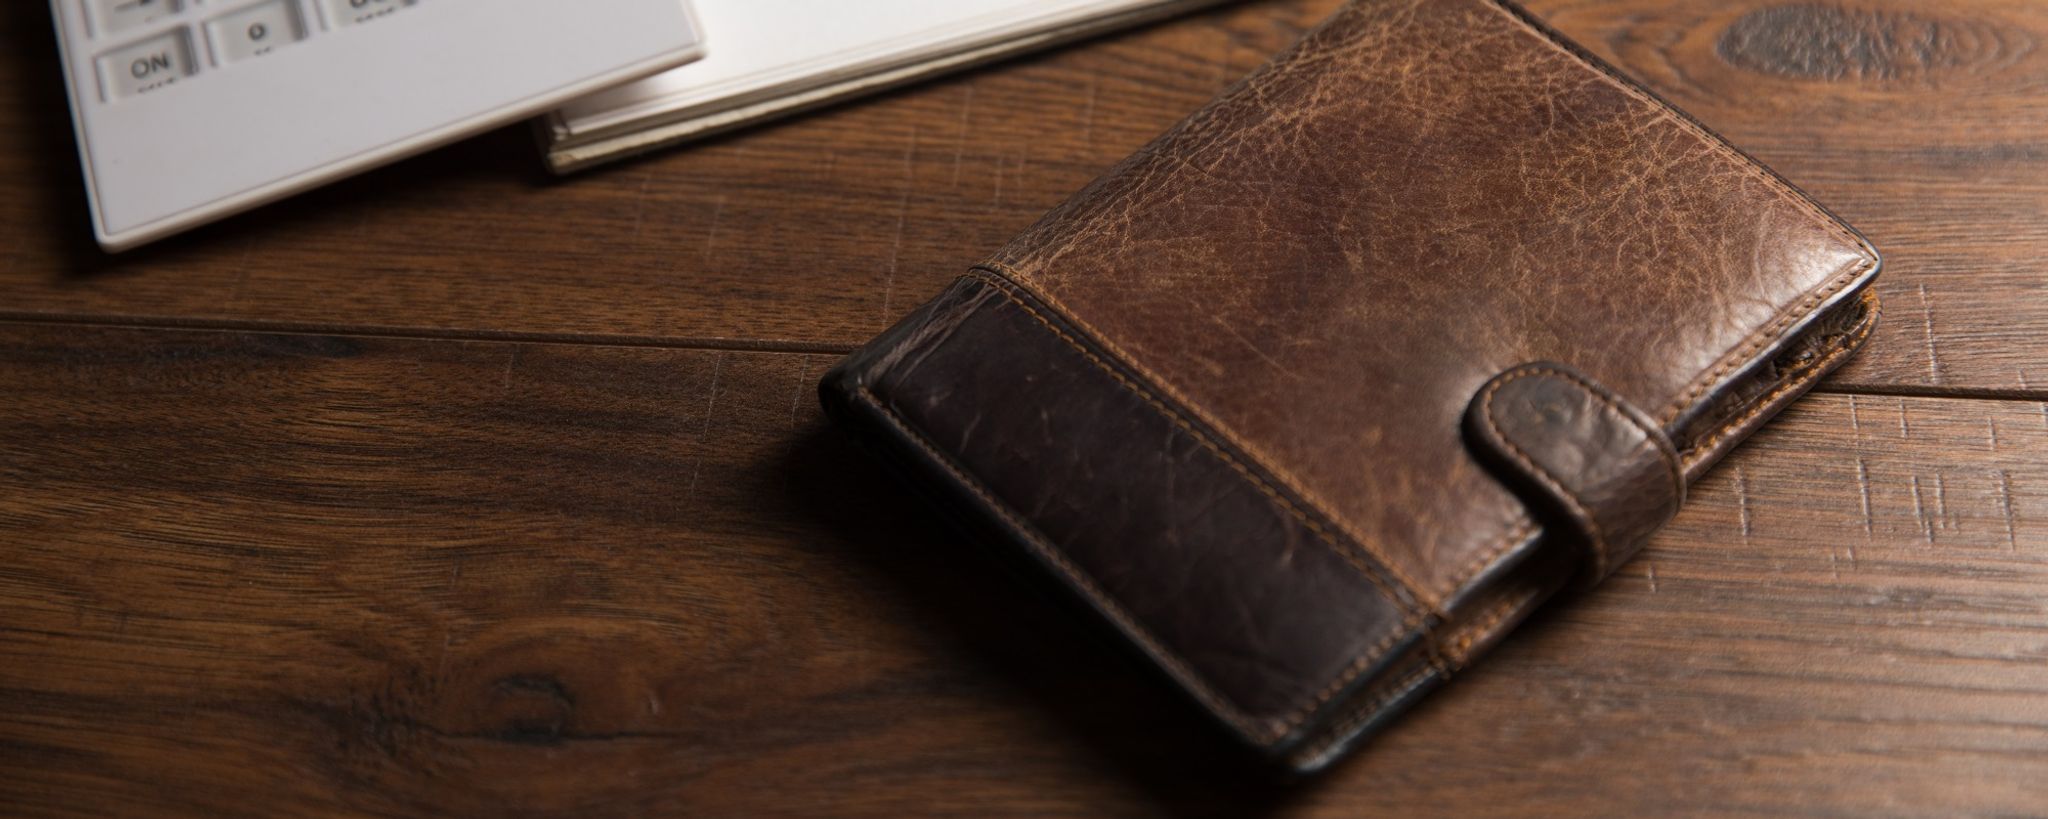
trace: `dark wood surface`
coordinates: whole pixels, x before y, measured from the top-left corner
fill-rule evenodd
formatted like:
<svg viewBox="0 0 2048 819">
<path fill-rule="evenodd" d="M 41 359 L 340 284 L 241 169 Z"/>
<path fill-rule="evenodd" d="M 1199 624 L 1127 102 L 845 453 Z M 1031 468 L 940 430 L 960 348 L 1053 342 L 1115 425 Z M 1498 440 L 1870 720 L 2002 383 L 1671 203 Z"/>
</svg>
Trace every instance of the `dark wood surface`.
<svg viewBox="0 0 2048 819">
<path fill-rule="evenodd" d="M 1185 710 L 938 525 L 822 424 L 811 391 L 821 370 L 1067 194 L 1326 15 L 1336 0 L 1247 3 L 561 181 L 546 178 L 524 131 L 512 128 L 134 253 L 110 258 L 91 247 L 44 5 L 0 11 L 0 392 L 0 813 L 32 815 L 1627 815 L 1660 814 L 2041 815 L 2048 806 L 2048 346 L 2048 9 L 2031 2 L 1542 0 L 1531 7 L 1815 193 L 1886 250 L 1886 324 L 1860 360 L 1709 475 L 1682 516 L 1613 582 L 1560 604 L 1328 777 L 1284 786 L 1247 778 Z"/>
</svg>

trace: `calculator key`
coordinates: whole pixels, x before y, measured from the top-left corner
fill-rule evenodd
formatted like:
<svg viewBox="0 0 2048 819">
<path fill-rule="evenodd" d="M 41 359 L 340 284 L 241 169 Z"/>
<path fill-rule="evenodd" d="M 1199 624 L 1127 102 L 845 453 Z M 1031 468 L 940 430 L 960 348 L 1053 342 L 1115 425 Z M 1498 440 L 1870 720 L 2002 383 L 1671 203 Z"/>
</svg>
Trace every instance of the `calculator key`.
<svg viewBox="0 0 2048 819">
<path fill-rule="evenodd" d="M 185 4 L 184 0 L 88 0 L 98 31 L 103 34 L 123 31 L 166 18 L 178 12 Z"/>
<path fill-rule="evenodd" d="M 242 60 L 267 54 L 279 47 L 303 40 L 306 34 L 293 0 L 270 0 L 261 4 L 216 18 L 208 23 L 208 29 L 221 59 L 229 62 Z"/>
<path fill-rule="evenodd" d="M 392 13 L 402 8 L 416 4 L 416 0 L 326 0 L 330 19 L 336 26 L 346 26 L 370 21 Z"/>
<path fill-rule="evenodd" d="M 112 98 L 132 97 L 158 89 L 190 75 L 196 70 L 189 35 L 184 29 L 178 29 L 103 55 L 96 60 L 107 94 Z"/>
</svg>

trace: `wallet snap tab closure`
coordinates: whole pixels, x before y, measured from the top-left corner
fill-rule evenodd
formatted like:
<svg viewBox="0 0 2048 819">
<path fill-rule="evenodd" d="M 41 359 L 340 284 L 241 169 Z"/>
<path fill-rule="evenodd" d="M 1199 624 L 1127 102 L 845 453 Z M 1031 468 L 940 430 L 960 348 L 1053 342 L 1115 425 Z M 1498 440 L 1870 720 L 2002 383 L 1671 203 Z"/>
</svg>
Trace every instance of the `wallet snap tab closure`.
<svg viewBox="0 0 2048 819">
<path fill-rule="evenodd" d="M 1541 362 L 1512 368 L 1489 381 L 1474 398 L 1467 415 L 1468 434 L 1490 465 L 1503 473 L 1510 488 L 1543 511 L 1570 523 L 1588 548 L 1588 582 L 1597 583 L 1632 558 L 1649 536 L 1674 516 L 1683 502 L 1686 488 L 1678 457 L 1666 433 L 1642 411 L 1577 371 L 1560 364 Z"/>
</svg>

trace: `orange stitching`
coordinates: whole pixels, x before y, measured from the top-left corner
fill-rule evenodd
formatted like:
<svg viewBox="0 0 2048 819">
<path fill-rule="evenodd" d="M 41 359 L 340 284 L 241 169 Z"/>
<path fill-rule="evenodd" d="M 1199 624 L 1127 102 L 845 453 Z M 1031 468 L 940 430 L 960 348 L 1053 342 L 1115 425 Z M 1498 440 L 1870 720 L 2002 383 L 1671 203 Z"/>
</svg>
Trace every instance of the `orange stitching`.
<svg viewBox="0 0 2048 819">
<path fill-rule="evenodd" d="M 1750 412 L 1723 427 L 1716 436 L 1688 448 L 1688 455 L 1680 458 L 1681 472 L 1688 471 L 1710 450 L 1738 428 L 1764 411 L 1772 401 L 1800 385 L 1795 381 L 1779 388 L 1755 404 Z M 1501 555 L 1538 531 L 1540 527 L 1533 522 L 1525 521 L 1505 534 L 1497 546 L 1476 556 L 1451 576 L 1455 578 L 1470 578 L 1484 567 L 1497 561 Z M 1866 339 L 1872 335 L 1877 324 L 1876 318 L 1882 316 L 1882 302 L 1868 293 L 1866 297 L 1874 314 L 1873 320 L 1864 322 L 1854 335 L 1857 340 Z M 1811 366 L 1807 370 L 1821 369 L 1851 354 L 1858 345 L 1851 343 L 1843 346 Z"/>
<path fill-rule="evenodd" d="M 1314 759 L 1323 755 L 1340 742 L 1356 727 L 1372 718 L 1384 707 L 1400 697 L 1431 673 L 1445 673 L 1441 667 L 1429 663 L 1379 689 L 1381 693 L 1361 706 L 1343 723 L 1331 729 L 1326 740 L 1313 748 L 1294 754 L 1293 759 L 1297 762 Z"/>
<path fill-rule="evenodd" d="M 1390 601 L 1407 612 L 1401 624 L 1359 658 L 1311 703 L 1294 711 L 1281 729 L 1263 734 L 1248 727 L 1248 715 L 1199 682 L 1200 676 L 1146 634 L 1142 628 L 1087 580 L 1087 575 L 1056 552 L 1031 538 L 1033 547 L 1056 562 L 1091 598 L 1101 605 L 1191 682 L 1191 687 L 1199 688 L 1205 701 L 1214 698 L 1213 706 L 1219 705 L 1247 734 L 1276 737 L 1298 726 L 1352 680 L 1376 663 L 1394 643 L 1413 634 L 1425 617 L 1410 608 L 1369 567 L 1337 546 L 1331 534 L 1285 497 L 1280 495 L 1198 430 L 1191 427 L 1166 406 L 1125 377 L 999 283 L 977 275 L 1005 299 L 1029 315 L 1205 447 L 1321 539 L 1339 556 L 1387 595 Z M 907 428 L 906 424 L 863 387 L 861 392 L 897 426 L 971 488 L 986 503 L 999 511 L 1013 528 L 1029 533 L 1008 510 L 942 458 L 934 447 Z"/>
<path fill-rule="evenodd" d="M 1377 644 L 1363 653 L 1350 665 L 1308 705 L 1296 711 L 1290 718 L 1290 729 L 1301 724 L 1383 657 L 1393 644 L 1407 637 L 1414 636 L 1419 622 L 1409 619 Z"/>
<path fill-rule="evenodd" d="M 1285 733 L 1289 728 L 1269 725 L 1264 728 L 1255 728 L 1249 715 L 1212 688 L 1174 652 L 1167 649 L 1064 555 L 1046 543 L 1036 531 L 1023 523 L 1007 505 L 994 497 L 981 483 L 956 465 L 865 386 L 856 387 L 862 399 L 880 413 L 882 417 L 921 449 L 957 481 L 972 492 L 1026 542 L 1145 647 L 1151 650 L 1202 701 L 1247 734 L 1269 741 Z"/>
<path fill-rule="evenodd" d="M 1002 261 L 990 260 L 977 267 L 1002 278 L 1002 282 L 983 277 L 1008 295 L 1010 286 L 1022 289 L 1044 302 L 1064 319 L 1074 324 L 1113 356 L 1148 380 L 1152 386 L 1172 399 L 1189 414 L 1220 431 L 1230 429 L 1197 402 L 1191 400 L 1092 325 L 1048 292 L 1025 285 L 1026 275 Z M 1433 595 L 1427 587 L 1417 581 L 1381 550 L 1335 515 L 1330 515 L 1332 523 L 1357 547 L 1379 562 L 1390 575 L 1401 583 L 1434 614 L 1440 612 L 1440 595 Z M 1233 444 L 1245 451 L 1245 457 L 1265 469 L 1274 479 L 1321 511 L 1329 509 L 1331 504 L 1256 453 L 1254 449 L 1240 441 L 1232 440 Z"/>
<path fill-rule="evenodd" d="M 1022 310 L 1193 438 L 1291 515 L 1320 539 L 1337 555 L 1382 591 L 1404 614 L 1403 622 L 1378 643 L 1359 657 L 1312 701 L 1292 712 L 1277 736 L 1298 727 L 1345 687 L 1384 657 L 1393 644 L 1427 629 L 1428 616 L 1412 608 L 1370 568 L 1337 544 L 1333 535 L 1288 499 L 1281 495 L 1202 432 L 1185 422 L 1169 407 L 1148 393 L 1141 385 L 1134 383 L 1010 291 L 1003 283 L 986 276 L 974 276 Z"/>
<path fill-rule="evenodd" d="M 1368 700 L 1350 715 L 1344 724 L 1330 732 L 1330 739 L 1310 751 L 1294 755 L 1297 760 L 1317 757 L 1341 740 L 1357 725 L 1368 720 L 1417 681 L 1434 671 L 1447 680 L 1453 675 L 1453 671 L 1435 657 L 1430 657 L 1428 664 L 1381 689 L 1382 693 Z M 1497 606 L 1484 621 L 1460 630 L 1461 637 L 1454 645 L 1454 650 L 1462 655 L 1482 634 L 1489 632 L 1517 610 L 1523 602 L 1511 599 Z M 1460 667 L 1471 658 L 1460 656 L 1455 661 Z"/>
<path fill-rule="evenodd" d="M 1608 389 L 1570 370 L 1534 365 L 1541 369 L 1561 377 L 1579 386 L 1599 400 L 1604 411 L 1628 423 L 1644 433 L 1647 441 L 1665 460 L 1675 484 L 1682 490 L 1684 486 L 1683 473 L 1677 467 L 1678 455 L 1663 430 L 1643 423 L 1622 407 L 1626 400 Z"/>
<path fill-rule="evenodd" d="M 1537 532 L 1540 527 L 1533 522 L 1524 518 L 1519 525 L 1507 532 L 1495 546 L 1476 556 L 1452 576 L 1460 578 L 1467 578 L 1478 573 L 1483 567 L 1496 561 L 1504 553 Z"/>
<path fill-rule="evenodd" d="M 1178 426 L 1257 488 L 1270 500 L 1284 509 L 1325 543 L 1333 553 L 1366 575 L 1366 579 L 1405 611 L 1401 625 L 1371 649 L 1365 651 L 1306 706 L 1294 710 L 1280 733 L 1290 731 L 1311 717 L 1335 696 L 1382 659 L 1393 645 L 1426 630 L 1427 615 L 1410 608 L 1371 571 L 1369 567 L 1339 547 L 1330 532 L 1273 489 L 1258 475 L 1237 461 L 1231 454 L 1180 418 L 1171 408 L 1149 394 L 1143 385 L 1138 385 L 1114 369 L 1093 350 L 1088 350 L 1023 301 L 1010 292 L 1010 287 L 987 276 L 974 276 L 1023 311 L 1084 356 L 1123 386 L 1143 399 L 1157 412 Z"/>
<path fill-rule="evenodd" d="M 1144 388 L 1132 382 L 1011 292 L 1007 281 L 995 278 L 1007 270 L 1009 275 L 1021 278 L 1021 273 L 999 262 L 990 262 L 997 270 L 973 271 L 985 274 L 972 276 L 988 284 L 1007 300 L 1024 311 L 1186 432 L 1248 480 L 1264 494 L 1290 512 L 1351 565 L 1363 573 L 1398 605 L 1402 605 L 1400 598 L 1382 584 L 1380 580 L 1332 541 L 1332 536 L 1287 499 L 1279 494 L 1199 431 L 1186 424 L 1172 409 L 1148 394 Z M 1355 660 L 1306 706 L 1291 714 L 1281 734 L 1298 727 L 1337 694 L 1382 659 L 1393 644 L 1403 639 L 1429 633 L 1428 617 L 1410 609 L 1401 626 Z M 1500 544 L 1471 564 L 1477 566 L 1496 558 L 1536 529 L 1533 525 L 1527 525 L 1505 537 Z M 1431 641 L 1430 666 L 1449 674 Z M 1070 311 L 1061 310 L 1062 317 L 1072 320 Z M 1177 400 L 1192 407 L 1192 403 L 1177 396 Z M 1469 565 L 1463 574 L 1470 574 L 1474 569 Z M 1120 359 L 1129 359 L 1128 354 L 1118 353 Z"/>
<path fill-rule="evenodd" d="M 1807 385 L 1802 379 L 1817 371 L 1824 371 L 1831 365 L 1854 352 L 1861 342 L 1873 334 L 1881 314 L 1881 303 L 1873 297 L 1871 301 L 1872 320 L 1866 321 L 1855 332 L 1850 343 L 1846 343 L 1808 367 L 1770 393 L 1752 403 L 1749 411 L 1725 424 L 1711 437 L 1689 447 L 1684 467 L 1689 470 L 1738 429 L 1768 410 L 1771 404 L 1789 392 Z"/>
<path fill-rule="evenodd" d="M 1548 469 L 1537 463 L 1516 443 L 1503 435 L 1498 426 L 1492 410 L 1494 397 L 1501 388 L 1511 382 L 1548 369 L 1534 366 L 1514 370 L 1488 386 L 1480 403 L 1487 409 L 1482 414 L 1488 430 L 1494 439 L 1503 445 L 1521 464 L 1550 489 L 1586 524 L 1592 537 L 1595 576 L 1602 576 L 1609 557 L 1600 523 Z"/>
<path fill-rule="evenodd" d="M 1494 608 L 1482 621 L 1473 623 L 1460 630 L 1458 639 L 1452 644 L 1452 650 L 1457 654 L 1456 661 L 1461 669 L 1470 658 L 1467 653 L 1480 637 L 1489 632 L 1503 621 L 1525 601 L 1509 599 Z"/>
<path fill-rule="evenodd" d="M 1450 661 L 1446 656 L 1438 634 L 1432 634 L 1427 642 L 1427 650 L 1424 658 L 1429 665 L 1446 678 L 1451 674 Z"/>
<path fill-rule="evenodd" d="M 1538 479 L 1559 496 L 1589 527 L 1594 554 L 1594 577 L 1604 577 L 1613 558 L 1601 524 L 1549 469 L 1537 463 L 1518 443 L 1502 434 L 1493 411 L 1493 401 L 1500 389 L 1513 382 L 1537 374 L 1549 374 L 1575 383 L 1599 400 L 1601 410 L 1630 424 L 1645 434 L 1647 440 L 1663 458 L 1676 486 L 1684 487 L 1683 475 L 1676 456 L 1662 441 L 1663 433 L 1647 426 L 1628 413 L 1611 405 L 1612 399 L 1593 383 L 1569 371 L 1542 365 L 1530 365 L 1508 372 L 1488 386 L 1479 402 L 1486 409 L 1481 415 L 1491 436 Z"/>
<path fill-rule="evenodd" d="M 1744 169 L 1793 206 L 1820 220 L 1824 227 L 1851 244 L 1867 250 L 1868 244 L 1859 239 L 1838 220 L 1722 140 L 1659 100 L 1638 88 L 1633 81 L 1597 61 L 1590 60 L 1557 42 L 1555 37 L 1514 12 L 1498 0 L 1491 2 L 1496 9 L 1576 62 L 1592 69 L 1606 77 L 1625 94 L 1656 109 L 1680 128 L 1705 141 L 1710 148 Z M 1839 292 L 1875 264 L 1875 260 L 1866 258 L 1819 286 L 1782 318 L 1754 334 L 1746 345 L 1723 356 L 1719 365 L 1707 375 L 1696 380 L 1665 414 L 1661 422 L 1668 425 L 1694 400 L 1726 372 L 1739 364 L 1800 318 L 1807 310 Z M 1433 610 L 1439 606 L 1438 598 L 1455 590 L 1484 567 L 1498 559 L 1500 555 L 1539 530 L 1533 522 L 1524 521 L 1504 534 L 1496 546 L 1479 555 L 1450 577 L 1442 591 L 1416 583 L 1397 565 L 1363 539 L 1351 535 L 1358 546 L 1372 552 L 1393 576 L 1413 590 L 1416 596 Z M 1199 418 L 1220 429 L 1225 428 L 1211 418 L 1200 405 L 1187 399 L 1084 320 L 1062 307 L 1057 299 L 1033 289 L 1033 294 L 1061 311 L 1064 317 L 1082 327 L 1127 365 L 1147 376 Z M 1361 709 L 1360 714 L 1334 734 L 1332 739 L 1314 753 L 1319 754 L 1335 743 L 1342 733 L 1349 730 L 1429 671 L 1438 669 L 1433 666 L 1425 666 L 1398 684 L 1378 701 Z M 1402 634 L 1399 630 L 1354 663 L 1352 668 L 1327 690 L 1308 711 L 1312 712 L 1375 660 Z M 1758 413 L 1773 400 L 1795 385 L 1788 384 L 1760 403 L 1758 407 L 1703 447 L 1697 447 L 1693 458 L 1687 459 L 1685 468 L 1690 468 L 1705 451 Z M 982 277 L 1012 302 L 1024 309 L 1070 344 L 1079 347 L 1074 341 L 1018 300 L 999 283 L 987 277 Z M 991 272 L 1012 280 L 1021 288 L 1026 277 L 1013 266 L 998 260 L 990 260 L 982 265 Z M 1319 497 L 1297 485 L 1283 473 L 1269 468 L 1277 479 L 1307 499 Z M 1117 380 L 1131 386 L 1120 374 L 1104 366 Z M 1084 353 L 1101 367 L 1104 363 L 1083 348 Z M 1140 391 L 1140 396 L 1157 407 L 1162 405 Z M 1846 354 L 1849 347 L 1826 359 L 1832 361 Z M 1292 512 L 1300 513 L 1283 499 L 1274 497 Z M 1270 489 L 1255 479 L 1255 485 L 1272 496 Z M 1207 447 L 1211 443 L 1198 433 L 1195 437 Z M 1169 411 L 1167 417 L 1179 425 L 1181 420 Z M 1339 527 L 1352 534 L 1342 521 L 1333 520 Z M 1240 466 L 1218 451 L 1235 469 Z M 1368 572 L 1367 577 L 1377 585 L 1379 581 Z M 1305 520 L 1321 536 L 1320 528 Z M 1395 603 L 1400 604 L 1399 596 L 1393 596 Z M 1405 622 L 1403 628 L 1414 627 Z"/>
<path fill-rule="evenodd" d="M 1331 534 L 1269 485 L 1257 474 L 1245 467 L 1201 432 L 1174 414 L 1174 410 L 1150 395 L 1143 388 L 1115 371 L 1107 362 L 1053 325 L 1052 321 L 1016 297 L 1005 285 L 984 276 L 974 276 L 1017 307 L 1037 319 L 1039 324 L 1063 340 L 1127 389 L 1145 400 L 1157 412 L 1181 428 L 1245 479 L 1252 482 L 1270 500 L 1284 509 L 1325 543 L 1333 553 L 1357 569 L 1395 604 L 1406 611 L 1400 626 L 1359 657 L 1313 700 L 1290 715 L 1282 732 L 1290 731 L 1314 715 L 1331 698 L 1380 660 L 1394 644 L 1415 634 L 1427 619 L 1424 613 L 1405 606 L 1397 594 L 1385 586 L 1369 567 L 1339 547 Z"/>
<path fill-rule="evenodd" d="M 1709 149 L 1740 167 L 1794 207 L 1818 219 L 1826 230 L 1849 243 L 1867 250 L 1868 246 L 1835 217 L 1717 136 L 1638 86 L 1633 80 L 1596 59 L 1589 58 L 1499 0 L 1489 0 L 1494 9 L 1571 60 L 1606 78 L 1616 89 L 1655 110 L 1680 129 L 1703 141 Z M 1737 367 L 1816 304 L 1836 294 L 1876 263 L 1867 257 L 1821 285 L 1776 322 L 1753 334 L 1748 344 L 1723 355 L 1716 368 L 1695 381 L 1663 414 L 1661 422 L 1668 425 L 1731 368 Z M 1504 535 L 1501 544 L 1485 553 L 1447 581 L 1443 590 L 1417 584 L 1395 563 L 1362 538 L 1357 537 L 1343 520 L 1332 521 L 1387 566 L 1388 571 L 1414 589 L 1417 597 L 1435 609 L 1442 599 L 1464 583 L 1468 576 L 1535 530 L 1530 524 Z M 1065 317 L 1091 332 L 1097 341 L 1137 370 L 1159 383 L 1161 389 L 1186 406 L 1188 411 L 1219 429 L 1225 428 L 1196 403 L 1186 399 L 1072 311 L 1063 309 L 1056 298 L 1034 290 L 1034 294 L 1061 310 Z M 992 259 L 982 265 L 1017 281 L 1020 287 L 1026 277 L 1009 263 Z M 1274 476 L 1302 496 L 1313 500 L 1318 497 L 1268 465 Z"/>
<path fill-rule="evenodd" d="M 1295 504 L 1268 485 L 1263 477 L 1253 472 L 1201 431 L 1186 423 L 1172 408 L 1150 395 L 1144 387 L 1131 381 L 1015 295 L 1005 286 L 984 276 L 974 277 L 988 284 L 1012 304 L 1023 310 L 1134 394 L 1142 399 L 1250 482 L 1271 500 L 1280 505 L 1383 592 L 1411 619 L 1417 619 L 1421 614 L 1403 603 L 1400 595 L 1386 585 L 1373 569 L 1341 546 L 1325 528 L 1313 520 Z"/>
<path fill-rule="evenodd" d="M 1752 341 L 1742 348 L 1724 356 L 1720 365 L 1714 371 L 1695 381 L 1691 388 L 1667 409 L 1660 420 L 1666 424 L 1674 422 L 1692 402 L 1709 390 L 1722 377 L 1730 371 L 1750 362 L 1750 358 L 1798 320 L 1806 316 L 1808 311 L 1839 292 L 1870 268 L 1873 263 L 1867 260 L 1845 270 L 1829 283 L 1824 291 L 1814 293 L 1799 303 L 1777 322 L 1752 337 Z"/>
</svg>

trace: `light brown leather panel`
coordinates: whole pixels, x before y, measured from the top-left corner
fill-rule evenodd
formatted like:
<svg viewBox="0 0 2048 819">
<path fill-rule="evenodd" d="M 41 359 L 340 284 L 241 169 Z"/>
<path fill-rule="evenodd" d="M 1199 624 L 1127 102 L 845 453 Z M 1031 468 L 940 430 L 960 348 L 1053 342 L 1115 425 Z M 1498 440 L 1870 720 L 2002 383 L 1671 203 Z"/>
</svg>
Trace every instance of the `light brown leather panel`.
<svg viewBox="0 0 2048 819">
<path fill-rule="evenodd" d="M 1481 567 L 1526 518 L 1521 505 L 1468 456 L 1458 425 L 1467 402 L 1488 379 L 1522 362 L 1554 359 L 1588 375 L 1667 425 L 1796 329 L 1793 323 L 1861 283 L 1876 265 L 1868 247 L 1804 198 L 1669 109 L 1596 69 L 1493 0 L 1366 0 L 1346 9 L 1289 54 L 1112 171 L 998 254 L 990 267 L 1036 294 L 1331 518 L 1429 602 L 1439 601 Z"/>
</svg>

